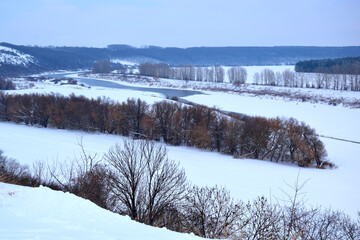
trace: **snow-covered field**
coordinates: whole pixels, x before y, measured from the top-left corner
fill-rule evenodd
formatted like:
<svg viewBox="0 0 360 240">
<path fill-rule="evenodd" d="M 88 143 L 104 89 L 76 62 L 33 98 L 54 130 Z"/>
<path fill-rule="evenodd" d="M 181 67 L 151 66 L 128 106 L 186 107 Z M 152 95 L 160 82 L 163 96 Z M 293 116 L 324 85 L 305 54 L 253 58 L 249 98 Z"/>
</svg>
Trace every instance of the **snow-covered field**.
<svg viewBox="0 0 360 240">
<path fill-rule="evenodd" d="M 261 98 L 279 99 L 282 101 L 304 101 L 316 103 L 318 102 L 326 104 L 335 103 L 337 105 L 342 104 L 347 107 L 354 108 L 359 108 L 360 102 L 360 92 L 354 91 L 345 91 L 326 89 L 302 88 L 278 87 L 248 84 L 237 86 L 227 82 L 222 83 L 210 82 L 188 81 L 181 80 L 160 78 L 156 79 L 149 77 L 130 76 L 125 79 L 118 74 L 98 75 L 100 74 L 87 74 L 83 79 L 89 78 L 103 80 L 129 86 L 140 87 L 161 88 L 195 90 L 207 91 L 208 90 L 235 94 L 236 95 L 248 96 L 253 97 L 257 95 Z M 274 69 L 287 66 L 255 66 L 252 68 L 259 70 L 266 68 Z M 75 73 L 67 76 L 69 77 L 75 78 L 79 76 Z"/>
<path fill-rule="evenodd" d="M 360 209 L 360 177 L 359 173 L 360 167 L 360 145 L 352 143 L 322 138 L 328 153 L 328 159 L 336 164 L 338 168 L 331 170 L 308 169 L 264 161 L 244 159 L 238 159 L 212 152 L 199 150 L 193 148 L 168 146 L 170 158 L 179 161 L 181 166 L 185 169 L 188 179 L 194 184 L 203 186 L 208 185 L 219 185 L 226 186 L 230 191 L 233 197 L 244 201 L 251 200 L 260 195 L 270 197 L 275 201 L 284 197 L 282 190 L 291 193 L 291 189 L 286 184 L 293 185 L 299 172 L 301 182 L 308 180 L 304 189 L 306 193 L 307 205 L 329 207 L 335 210 L 342 210 L 354 217 Z M 212 107 L 215 106 L 223 110 L 245 113 L 251 115 L 270 117 L 294 117 L 300 121 L 304 121 L 323 135 L 351 140 L 360 141 L 360 111 L 342 106 L 286 101 L 280 98 L 243 96 L 219 92 L 206 91 L 206 95 L 195 95 L 187 97 L 187 100 Z M 124 138 L 119 136 L 63 130 L 38 128 L 8 123 L 0 123 L 0 147 L 6 156 L 14 158 L 22 163 L 31 165 L 34 161 L 65 161 L 79 156 L 81 150 L 78 144 L 81 138 L 86 151 L 97 153 L 99 157 L 117 142 L 121 142 Z M 119 89 L 96 88 L 98 87 L 87 88 L 76 86 L 60 86 L 44 83 L 36 83 L 34 88 L 12 91 L 12 93 L 60 93 L 65 95 L 74 94 L 89 97 L 106 96 L 118 101 L 124 101 L 129 97 L 140 98 L 150 103 L 162 100 L 164 96 L 160 94 Z M 0 215 L 14 213 L 9 222 L 0 223 L 0 234 L 4 231 L 2 227 L 13 229 L 17 221 L 25 221 L 35 217 L 37 223 L 44 221 L 45 215 L 33 216 L 25 210 L 22 216 L 16 208 L 23 209 L 34 200 L 24 201 L 21 196 L 28 196 L 32 190 L 27 190 L 2 184 L 0 188 Z M 59 218 L 63 230 L 73 231 L 77 234 L 92 228 L 91 222 L 92 216 L 86 215 L 90 221 L 85 221 L 86 225 L 66 224 L 66 220 Z M 34 197 L 49 194 L 49 199 L 54 198 L 50 190 L 42 188 L 34 192 Z M 9 197 L 6 193 L 14 191 L 18 189 L 19 193 Z M 109 215 L 109 219 L 118 218 L 127 223 L 127 218 L 113 217 Z M 69 195 L 57 193 L 60 200 L 64 196 L 69 197 Z M 36 205 L 33 209 L 44 215 Z M 22 229 L 25 235 L 32 229 Z M 360 98 L 356 93 L 352 93 L 351 97 Z M 64 210 L 64 217 L 67 213 L 72 216 L 69 210 Z M 55 216 L 49 224 L 55 225 Z M 75 222 L 83 217 L 74 217 Z M 96 231 L 105 231 L 99 227 Z M 167 239 L 178 239 L 174 236 Z M 75 230 L 67 226 L 75 226 Z M 78 204 L 91 204 L 86 202 Z M 111 220 L 103 220 L 107 223 Z"/>
<path fill-rule="evenodd" d="M 82 95 L 88 98 L 93 98 L 104 97 L 104 96 L 119 102 L 125 101 L 129 98 L 140 98 L 150 104 L 155 102 L 164 100 L 164 96 L 162 94 L 150 92 L 145 92 L 129 90 L 119 89 L 113 89 L 98 87 L 94 87 L 90 88 L 78 86 L 70 85 L 57 85 L 52 83 L 40 82 L 35 82 L 35 86 L 31 88 L 27 87 L 29 85 L 23 83 L 22 89 L 8 91 L 9 94 L 28 94 L 32 93 L 45 94 L 61 94 L 67 96 L 74 94 L 78 96 Z M 21 85 L 18 80 L 14 82 Z"/>
<path fill-rule="evenodd" d="M 206 94 L 200 95 L 195 95 L 184 98 L 190 101 L 209 106 L 215 106 L 222 110 L 244 113 L 253 116 L 276 117 L 284 117 L 288 118 L 292 117 L 305 122 L 312 127 L 316 129 L 318 133 L 327 136 L 347 139 L 356 141 L 360 141 L 360 127 L 358 123 L 360 116 L 360 111 L 357 109 L 352 109 L 341 106 L 333 106 L 329 105 L 286 101 L 279 99 L 273 99 L 257 97 L 234 95 L 223 93 L 206 91 Z"/>
<path fill-rule="evenodd" d="M 54 240 L 61 239 L 102 239 L 110 240 L 114 239 L 129 240 L 167 240 L 172 239 L 176 240 L 201 239 L 193 235 L 177 233 L 164 229 L 152 227 L 132 221 L 129 217 L 121 216 L 101 208 L 89 201 L 75 196 L 75 195 L 58 191 L 54 191 L 44 187 L 34 188 L 24 187 L 0 183 L 0 239 L 16 239 L 20 240 L 31 239 L 50 239 Z"/>
</svg>

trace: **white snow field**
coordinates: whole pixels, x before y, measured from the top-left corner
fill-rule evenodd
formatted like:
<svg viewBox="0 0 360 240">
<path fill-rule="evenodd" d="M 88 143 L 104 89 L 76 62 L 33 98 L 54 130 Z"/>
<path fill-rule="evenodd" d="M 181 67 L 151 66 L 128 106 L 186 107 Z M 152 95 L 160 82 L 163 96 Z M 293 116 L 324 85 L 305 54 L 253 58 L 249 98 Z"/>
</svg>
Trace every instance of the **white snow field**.
<svg viewBox="0 0 360 240">
<path fill-rule="evenodd" d="M 77 96 L 81 95 L 90 98 L 106 97 L 119 102 L 125 101 L 129 98 L 141 99 L 145 101 L 149 104 L 151 104 L 159 101 L 163 101 L 165 96 L 159 93 L 137 91 L 121 89 L 113 89 L 98 87 L 93 87 L 89 88 L 85 87 L 69 85 L 59 85 L 44 83 L 37 82 L 33 88 L 27 88 L 15 90 L 7 91 L 7 93 L 12 94 L 29 94 L 33 93 L 44 94 L 60 94 L 66 96 L 73 94 Z"/>
<path fill-rule="evenodd" d="M 275 117 L 284 117 L 288 118 L 292 117 L 304 122 L 316 129 L 317 133 L 327 136 L 352 140 L 360 142 L 360 126 L 358 122 L 360 119 L 360 110 L 348 108 L 341 106 L 333 106 L 325 104 L 317 104 L 306 102 L 285 101 L 282 99 L 274 99 L 266 97 L 262 97 L 244 96 L 225 93 L 207 91 L 202 95 L 195 95 L 187 97 L 185 99 L 196 103 L 205 105 L 210 107 L 214 106 L 222 110 L 243 113 L 252 116 Z"/>
<path fill-rule="evenodd" d="M 55 240 L 72 239 L 133 240 L 167 240 L 171 239 L 178 240 L 182 240 L 201 239 L 191 234 L 185 234 L 173 232 L 166 229 L 152 227 L 133 221 L 128 217 L 116 214 L 101 208 L 88 200 L 83 199 L 71 194 L 51 190 L 45 187 L 33 188 L 0 183 L 0 239 L 12 239 L 16 240 L 35 239 L 48 239 Z"/>
</svg>

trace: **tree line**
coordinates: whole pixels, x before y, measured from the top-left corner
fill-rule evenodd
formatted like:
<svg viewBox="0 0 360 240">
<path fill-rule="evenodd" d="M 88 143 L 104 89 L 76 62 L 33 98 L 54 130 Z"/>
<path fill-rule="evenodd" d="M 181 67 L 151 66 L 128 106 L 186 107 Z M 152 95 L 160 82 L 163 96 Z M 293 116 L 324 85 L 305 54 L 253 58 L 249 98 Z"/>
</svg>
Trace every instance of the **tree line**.
<svg viewBox="0 0 360 240">
<path fill-rule="evenodd" d="M 360 223 L 342 212 L 329 209 L 309 208 L 304 207 L 305 200 L 301 197 L 304 185 L 296 181 L 292 189 L 293 193 L 285 193 L 286 197 L 274 203 L 262 196 L 246 203 L 232 198 L 229 191 L 222 187 L 205 187 L 193 186 L 187 181 L 184 170 L 179 168 L 179 164 L 167 158 L 167 151 L 164 146 L 147 140 L 129 140 L 114 146 L 100 159 L 93 155 L 88 155 L 80 142 L 83 155 L 72 161 L 55 162 L 51 164 L 40 162 L 33 163 L 32 169 L 2 155 L 0 150 L 0 181 L 31 186 L 43 185 L 55 189 L 73 193 L 83 198 L 88 199 L 100 206 L 113 212 L 128 216 L 133 220 L 153 226 L 162 227 L 175 231 L 189 233 L 206 238 L 227 239 L 343 239 L 354 240 L 360 238 Z"/>
<path fill-rule="evenodd" d="M 151 63 L 147 62 L 139 65 L 139 71 L 140 75 L 163 78 L 183 80 L 190 81 L 218 82 L 220 83 L 224 82 L 225 76 L 225 72 L 224 68 L 220 66 L 202 67 L 196 67 L 192 65 L 181 65 L 178 67 L 171 67 L 165 63 Z M 247 73 L 246 69 L 240 66 L 234 66 L 229 69 L 227 73 L 230 82 L 236 84 L 245 84 L 247 77 Z"/>
<path fill-rule="evenodd" d="M 150 105 L 139 99 L 129 99 L 121 104 L 106 98 L 88 99 L 82 96 L 43 95 L 37 94 L 11 95 L 0 92 L 0 121 L 10 121 L 45 127 L 91 131 L 156 140 L 175 145 L 183 145 L 220 152 L 242 158 L 251 158 L 268 160 L 278 162 L 291 162 L 303 167 L 315 166 L 321 168 L 331 164 L 326 161 L 326 149 L 314 130 L 304 123 L 300 123 L 294 119 L 268 119 L 260 117 L 248 117 L 244 118 L 234 115 L 225 115 L 217 110 L 202 106 L 193 106 L 165 101 L 160 102 Z"/>
<path fill-rule="evenodd" d="M 312 60 L 300 61 L 296 63 L 295 68 L 295 72 L 325 73 L 332 74 L 347 74 L 360 75 L 360 57 L 348 57 L 344 58 L 326 59 Z"/>
<path fill-rule="evenodd" d="M 266 68 L 260 72 L 256 72 L 254 75 L 254 84 L 268 85 L 273 86 L 280 86 L 291 87 L 308 88 L 327 89 L 351 91 L 360 91 L 360 74 L 339 74 L 323 72 L 311 73 L 298 72 L 294 72 L 288 69 L 282 72 L 275 72 L 270 69 Z"/>
</svg>

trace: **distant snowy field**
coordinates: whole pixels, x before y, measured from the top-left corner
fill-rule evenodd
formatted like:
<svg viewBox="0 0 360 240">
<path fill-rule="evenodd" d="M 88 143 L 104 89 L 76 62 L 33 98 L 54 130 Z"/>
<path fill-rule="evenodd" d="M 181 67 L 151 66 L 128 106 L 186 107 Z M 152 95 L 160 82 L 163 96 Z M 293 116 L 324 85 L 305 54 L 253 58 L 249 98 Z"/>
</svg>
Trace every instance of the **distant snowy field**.
<svg viewBox="0 0 360 240">
<path fill-rule="evenodd" d="M 46 83 L 36 82 L 34 87 L 28 88 L 24 85 L 24 89 L 21 89 L 8 91 L 8 93 L 13 94 L 29 94 L 33 93 L 42 94 L 61 94 L 65 96 L 68 96 L 72 94 L 79 96 L 81 95 L 90 98 L 107 97 L 115 101 L 119 101 L 120 102 L 125 101 L 129 98 L 133 98 L 137 99 L 140 98 L 150 104 L 160 101 L 164 100 L 164 96 L 158 93 L 137 91 L 120 89 L 113 89 L 98 87 L 94 87 L 90 88 L 78 86 L 68 85 L 61 85 L 61 86 L 50 83 Z"/>
</svg>

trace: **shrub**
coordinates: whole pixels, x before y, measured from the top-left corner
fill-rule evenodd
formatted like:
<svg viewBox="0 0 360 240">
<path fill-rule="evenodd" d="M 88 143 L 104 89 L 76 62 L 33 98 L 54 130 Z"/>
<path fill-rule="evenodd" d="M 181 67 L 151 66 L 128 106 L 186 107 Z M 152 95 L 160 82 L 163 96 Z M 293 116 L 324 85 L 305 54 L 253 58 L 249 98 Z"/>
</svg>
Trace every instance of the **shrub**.
<svg viewBox="0 0 360 240">
<path fill-rule="evenodd" d="M 32 177 L 30 173 L 29 169 L 27 165 L 22 165 L 17 161 L 13 159 L 4 156 L 2 151 L 0 149 L 0 177 L 1 181 L 14 184 L 28 186 L 37 186 L 38 184 L 35 178 Z"/>
<path fill-rule="evenodd" d="M 15 84 L 10 80 L 8 80 L 0 79 L 0 90 L 15 90 L 16 88 Z"/>
</svg>

